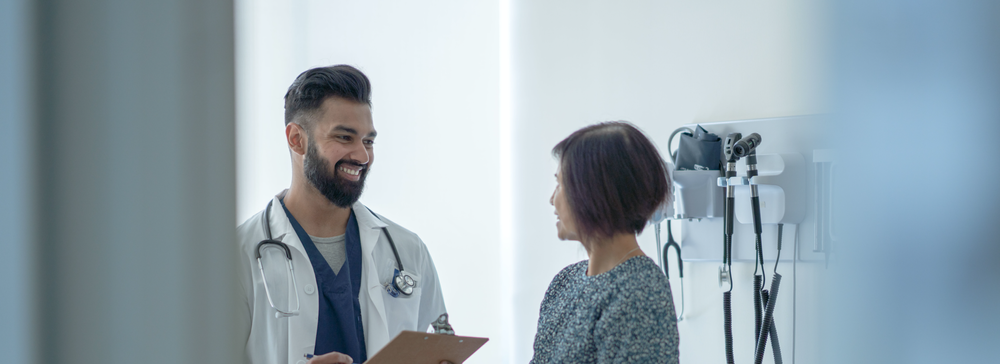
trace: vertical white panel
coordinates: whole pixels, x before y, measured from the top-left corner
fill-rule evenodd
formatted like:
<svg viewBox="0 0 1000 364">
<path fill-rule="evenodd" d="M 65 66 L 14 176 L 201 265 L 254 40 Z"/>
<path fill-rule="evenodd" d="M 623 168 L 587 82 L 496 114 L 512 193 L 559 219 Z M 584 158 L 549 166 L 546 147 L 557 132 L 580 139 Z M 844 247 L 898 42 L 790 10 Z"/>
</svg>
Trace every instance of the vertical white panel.
<svg viewBox="0 0 1000 364">
<path fill-rule="evenodd" d="M 499 178 L 500 190 L 499 196 L 500 216 L 500 265 L 502 274 L 501 281 L 500 319 L 501 317 L 500 358 L 504 363 L 511 363 L 516 350 L 515 327 L 514 286 L 515 282 L 514 269 L 516 265 L 514 261 L 513 220 L 512 202 L 513 198 L 512 134 L 511 103 L 512 98 L 511 42 L 511 0 L 499 0 L 499 161 L 500 173 Z"/>
</svg>

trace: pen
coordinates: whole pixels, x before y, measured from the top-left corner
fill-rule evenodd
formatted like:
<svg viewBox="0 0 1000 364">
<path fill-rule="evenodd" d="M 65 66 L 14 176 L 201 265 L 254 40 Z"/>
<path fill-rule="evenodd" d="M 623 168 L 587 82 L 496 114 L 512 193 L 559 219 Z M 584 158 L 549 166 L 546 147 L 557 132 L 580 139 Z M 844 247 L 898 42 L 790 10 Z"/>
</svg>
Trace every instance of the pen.
<svg viewBox="0 0 1000 364">
<path fill-rule="evenodd" d="M 303 356 L 307 359 L 312 359 L 315 355 L 307 353 Z M 357 364 L 356 362 L 355 364 Z"/>
</svg>

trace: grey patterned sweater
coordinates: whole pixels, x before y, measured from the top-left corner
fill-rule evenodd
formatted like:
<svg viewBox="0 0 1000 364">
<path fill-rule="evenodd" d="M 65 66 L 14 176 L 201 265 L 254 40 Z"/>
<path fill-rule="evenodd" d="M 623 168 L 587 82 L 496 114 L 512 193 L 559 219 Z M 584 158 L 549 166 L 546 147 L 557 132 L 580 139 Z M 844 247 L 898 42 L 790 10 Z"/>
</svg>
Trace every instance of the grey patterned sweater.
<svg viewBox="0 0 1000 364">
<path fill-rule="evenodd" d="M 652 259 L 643 254 L 629 259 L 607 272 L 594 276 L 585 276 L 589 261 L 585 260 L 564 268 L 552 281 L 543 299 L 534 346 L 533 364 L 562 363 L 679 363 L 678 336 L 675 312 L 668 280 Z"/>
</svg>

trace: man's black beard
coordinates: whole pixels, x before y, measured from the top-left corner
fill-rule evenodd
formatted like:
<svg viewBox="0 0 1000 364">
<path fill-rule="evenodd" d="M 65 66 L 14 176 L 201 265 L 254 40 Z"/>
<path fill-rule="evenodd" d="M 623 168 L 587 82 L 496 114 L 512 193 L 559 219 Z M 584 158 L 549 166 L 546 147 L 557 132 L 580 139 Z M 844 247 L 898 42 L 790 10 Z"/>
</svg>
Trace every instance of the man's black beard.
<svg viewBox="0 0 1000 364">
<path fill-rule="evenodd" d="M 319 155 L 314 143 L 310 142 L 304 161 L 303 168 L 306 176 L 312 185 L 316 188 L 332 203 L 341 208 L 349 208 L 358 200 L 364 190 L 364 183 L 368 169 L 364 168 L 360 169 L 359 181 L 350 181 L 340 176 L 336 172 L 341 164 L 346 163 L 355 167 L 363 166 L 359 163 L 341 160 L 334 166 L 333 173 L 329 169 L 329 160 Z"/>
</svg>

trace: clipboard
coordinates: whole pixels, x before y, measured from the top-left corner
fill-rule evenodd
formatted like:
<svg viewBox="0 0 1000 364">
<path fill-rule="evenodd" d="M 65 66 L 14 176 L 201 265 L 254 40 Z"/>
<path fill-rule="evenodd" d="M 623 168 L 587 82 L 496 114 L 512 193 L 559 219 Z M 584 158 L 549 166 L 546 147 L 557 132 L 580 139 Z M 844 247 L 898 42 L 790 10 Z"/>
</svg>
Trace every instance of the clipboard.
<svg viewBox="0 0 1000 364">
<path fill-rule="evenodd" d="M 440 364 L 441 361 L 446 360 L 456 364 L 461 364 L 466 360 L 490 339 L 486 338 L 459 336 L 442 334 L 424 333 L 413 331 L 402 331 L 376 354 L 368 359 L 364 364 Z"/>
</svg>

